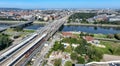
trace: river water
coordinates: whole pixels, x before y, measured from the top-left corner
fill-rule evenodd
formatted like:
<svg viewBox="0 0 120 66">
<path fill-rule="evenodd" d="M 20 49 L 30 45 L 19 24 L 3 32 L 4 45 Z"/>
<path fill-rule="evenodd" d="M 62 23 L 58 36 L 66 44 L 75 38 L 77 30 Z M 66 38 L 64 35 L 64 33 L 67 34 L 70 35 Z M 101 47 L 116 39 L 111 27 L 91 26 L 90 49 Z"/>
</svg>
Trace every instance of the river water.
<svg viewBox="0 0 120 66">
<path fill-rule="evenodd" d="M 10 26 L 10 24 L 0 24 L 0 29 L 4 28 L 8 26 Z"/>
<path fill-rule="evenodd" d="M 36 30 L 39 28 L 45 27 L 43 26 L 45 25 L 37 24 L 33 24 L 24 28 L 25 29 Z"/>
<path fill-rule="evenodd" d="M 61 30 L 64 31 L 79 31 L 91 33 L 96 33 L 107 34 L 111 34 L 120 33 L 120 27 L 100 27 L 86 26 L 63 26 L 65 27 Z M 41 28 L 45 26 L 43 25 L 38 24 L 35 24 L 28 26 L 23 29 L 38 30 L 36 29 Z M 10 25 L 4 24 L 0 24 L 0 27 L 4 27 L 3 28 L 8 26 Z"/>
<path fill-rule="evenodd" d="M 91 33 L 98 33 L 107 34 L 111 34 L 120 33 L 120 26 L 119 28 L 117 27 L 95 27 L 91 26 L 93 27 L 89 26 L 64 26 L 63 30 L 61 31 L 79 31 Z"/>
</svg>

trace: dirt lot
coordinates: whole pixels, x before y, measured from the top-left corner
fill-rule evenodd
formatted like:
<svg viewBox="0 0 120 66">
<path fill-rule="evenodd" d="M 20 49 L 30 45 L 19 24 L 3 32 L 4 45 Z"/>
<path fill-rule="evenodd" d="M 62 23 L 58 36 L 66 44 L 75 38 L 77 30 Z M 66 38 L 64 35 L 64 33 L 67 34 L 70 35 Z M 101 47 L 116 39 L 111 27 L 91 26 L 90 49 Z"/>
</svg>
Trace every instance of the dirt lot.
<svg viewBox="0 0 120 66">
<path fill-rule="evenodd" d="M 105 54 L 104 53 L 103 58 L 101 61 L 113 61 L 120 60 L 120 56 L 111 55 Z"/>
</svg>

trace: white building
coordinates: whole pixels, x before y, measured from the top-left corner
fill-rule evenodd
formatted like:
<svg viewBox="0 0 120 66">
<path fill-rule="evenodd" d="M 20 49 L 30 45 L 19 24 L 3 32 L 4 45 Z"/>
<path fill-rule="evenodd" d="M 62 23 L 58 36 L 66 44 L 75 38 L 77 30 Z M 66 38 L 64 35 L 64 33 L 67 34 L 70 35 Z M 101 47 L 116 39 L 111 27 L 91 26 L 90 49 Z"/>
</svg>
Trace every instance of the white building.
<svg viewBox="0 0 120 66">
<path fill-rule="evenodd" d="M 116 21 L 120 21 L 120 16 L 119 18 L 117 17 L 118 18 L 115 17 L 113 18 L 109 18 L 110 23 L 111 22 Z"/>
</svg>

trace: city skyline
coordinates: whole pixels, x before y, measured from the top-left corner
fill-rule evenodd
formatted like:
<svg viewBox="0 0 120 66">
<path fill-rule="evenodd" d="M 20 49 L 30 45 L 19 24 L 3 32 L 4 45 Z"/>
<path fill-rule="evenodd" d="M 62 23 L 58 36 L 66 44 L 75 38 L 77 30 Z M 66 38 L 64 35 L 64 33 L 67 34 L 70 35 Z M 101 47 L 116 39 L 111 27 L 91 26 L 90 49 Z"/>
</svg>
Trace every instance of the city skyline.
<svg viewBox="0 0 120 66">
<path fill-rule="evenodd" d="M 120 2 L 119 0 L 18 0 L 20 1 L 16 0 L 1 0 L 0 3 L 0 7 L 11 8 L 28 8 L 32 9 L 35 8 L 33 9 L 38 8 L 119 8 L 120 6 L 119 2 Z"/>
</svg>

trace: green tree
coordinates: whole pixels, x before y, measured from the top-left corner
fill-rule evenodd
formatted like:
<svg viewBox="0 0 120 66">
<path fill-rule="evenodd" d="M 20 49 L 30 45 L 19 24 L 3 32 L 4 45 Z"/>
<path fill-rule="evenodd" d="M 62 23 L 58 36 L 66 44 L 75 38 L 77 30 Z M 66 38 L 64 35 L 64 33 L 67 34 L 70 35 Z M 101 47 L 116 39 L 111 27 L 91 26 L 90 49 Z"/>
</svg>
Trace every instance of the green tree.
<svg viewBox="0 0 120 66">
<path fill-rule="evenodd" d="M 85 19 L 94 17 L 96 14 L 97 13 L 76 13 L 72 15 L 68 18 L 71 19 Z"/>
<path fill-rule="evenodd" d="M 17 27 L 13 29 L 18 32 L 18 31 L 22 31 L 24 29 L 21 27 Z"/>
<path fill-rule="evenodd" d="M 82 46 L 79 46 L 75 48 L 75 52 L 78 52 L 76 53 L 83 55 L 81 54 L 86 54 L 85 46 L 81 45 Z"/>
<path fill-rule="evenodd" d="M 72 62 L 70 61 L 66 61 L 64 66 L 72 66 Z"/>
<path fill-rule="evenodd" d="M 62 43 L 63 42 L 71 44 L 74 43 L 75 44 L 79 44 L 80 42 L 78 39 L 69 37 L 70 38 L 66 38 L 62 39 Z"/>
<path fill-rule="evenodd" d="M 62 59 L 55 59 L 54 62 L 54 66 L 61 66 L 61 63 Z"/>
<path fill-rule="evenodd" d="M 84 36 L 86 35 L 82 32 L 81 31 L 80 36 Z"/>
<path fill-rule="evenodd" d="M 55 51 L 61 50 L 64 51 L 64 45 L 59 42 L 55 42 L 55 43 L 52 49 Z"/>
<path fill-rule="evenodd" d="M 77 58 L 78 63 L 80 64 L 84 64 L 85 62 L 84 58 L 82 58 L 81 56 Z"/>
<path fill-rule="evenodd" d="M 77 53 L 72 53 L 70 56 L 72 60 L 77 60 Z"/>
<path fill-rule="evenodd" d="M 72 46 L 68 46 L 65 50 L 65 52 L 72 53 L 72 50 L 73 52 Z"/>
<path fill-rule="evenodd" d="M 8 37 L 10 36 L 4 34 L 0 34 L 0 50 L 6 49 L 5 48 L 10 46 L 12 44 L 12 40 Z"/>
<path fill-rule="evenodd" d="M 116 49 L 114 52 L 115 55 L 120 55 L 120 46 L 114 49 Z"/>
<path fill-rule="evenodd" d="M 110 39 L 114 38 L 114 35 L 113 34 L 109 34 L 108 36 L 107 34 L 107 38 L 111 38 Z"/>
<path fill-rule="evenodd" d="M 115 34 L 114 37 L 119 40 L 120 40 L 120 34 Z"/>
<path fill-rule="evenodd" d="M 99 49 L 95 47 L 89 47 L 89 50 L 87 47 L 87 52 L 88 50 L 87 54 L 92 61 L 100 61 L 100 58 L 101 60 L 103 56 L 103 52 Z"/>
<path fill-rule="evenodd" d="M 86 54 L 86 46 L 88 45 L 86 41 L 87 40 L 81 39 L 80 44 L 80 45 L 75 48 L 75 52 L 78 52 L 76 53 L 83 55 L 81 54 Z"/>
</svg>

